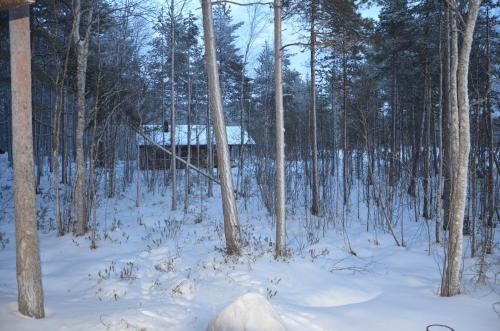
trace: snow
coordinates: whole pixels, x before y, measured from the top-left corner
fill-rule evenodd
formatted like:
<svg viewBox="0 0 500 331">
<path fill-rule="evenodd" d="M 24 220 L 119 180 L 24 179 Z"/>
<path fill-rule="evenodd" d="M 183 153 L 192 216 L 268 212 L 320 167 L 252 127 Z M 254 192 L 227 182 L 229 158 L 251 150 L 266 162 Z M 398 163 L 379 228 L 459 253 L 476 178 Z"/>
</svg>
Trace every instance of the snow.
<svg viewBox="0 0 500 331">
<path fill-rule="evenodd" d="M 466 257 L 464 261 L 463 282 L 464 294 L 449 298 L 438 297 L 443 246 L 432 243 L 428 251 L 427 223 L 406 220 L 404 226 L 406 247 L 397 247 L 391 237 L 379 228 L 366 231 L 366 210 L 361 207 L 358 214 L 352 207 L 345 232 L 338 221 L 322 224 L 326 220 L 306 214 L 304 206 L 287 206 L 287 243 L 292 255 L 284 260 L 274 260 L 274 229 L 272 220 L 256 195 L 257 188 L 253 186 L 248 203 L 238 200 L 242 236 L 247 244 L 240 257 L 228 257 L 223 252 L 224 245 L 220 193 L 216 188 L 214 198 L 207 199 L 204 195 L 206 188 L 195 183 L 188 212 L 170 212 L 170 188 L 159 184 L 150 192 L 142 185 L 140 208 L 135 206 L 135 183 L 113 198 L 99 200 L 97 214 L 99 237 L 97 249 L 90 249 L 90 237 L 55 236 L 50 176 L 42 178 L 41 192 L 37 197 L 40 248 L 46 311 L 46 319 L 34 320 L 21 316 L 17 311 L 17 291 L 15 267 L 15 240 L 11 172 L 5 155 L 0 155 L 0 329 L 5 331 L 42 330 L 206 330 L 208 325 L 224 327 L 229 330 L 265 330 L 264 325 L 270 329 L 351 331 L 362 330 L 384 331 L 391 330 L 421 331 L 431 324 L 444 324 L 461 331 L 497 331 L 500 326 L 500 317 L 495 311 L 500 309 L 499 255 L 491 255 L 488 261 L 488 282 L 483 285 L 474 283 L 478 260 Z M 350 254 L 346 244 L 346 236 L 356 255 Z"/>
<path fill-rule="evenodd" d="M 219 313 L 215 319 L 210 322 L 207 331 L 284 331 L 286 330 L 282 323 L 280 318 L 274 310 L 273 306 L 262 295 L 254 293 L 248 293 L 239 297 L 232 303 Z"/>
<path fill-rule="evenodd" d="M 171 132 L 164 132 L 162 126 L 149 124 L 147 125 L 142 125 L 141 128 L 146 135 L 156 143 L 166 145 L 170 145 Z M 191 145 L 207 145 L 207 138 L 206 125 L 191 125 Z M 241 145 L 241 126 L 226 126 L 226 132 L 229 145 Z M 188 133 L 189 125 L 175 125 L 175 139 L 177 145 L 188 145 Z M 243 135 L 243 142 L 247 145 L 254 145 L 255 142 L 245 129 Z M 137 134 L 137 137 L 139 144 L 144 145 L 150 144 L 141 135 Z M 213 127 L 210 127 L 213 144 L 216 144 L 215 139 L 214 131 Z"/>
</svg>

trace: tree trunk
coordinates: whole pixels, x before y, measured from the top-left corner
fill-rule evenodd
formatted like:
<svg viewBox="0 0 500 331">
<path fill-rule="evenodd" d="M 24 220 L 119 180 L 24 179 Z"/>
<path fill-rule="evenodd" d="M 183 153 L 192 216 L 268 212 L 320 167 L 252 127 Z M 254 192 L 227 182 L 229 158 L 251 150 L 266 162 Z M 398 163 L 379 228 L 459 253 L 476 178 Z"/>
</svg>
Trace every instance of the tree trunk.
<svg viewBox="0 0 500 331">
<path fill-rule="evenodd" d="M 399 165 L 399 157 L 396 150 L 397 140 L 397 135 L 396 131 L 397 127 L 396 123 L 397 115 L 397 96 L 396 98 L 397 80 L 396 66 L 395 59 L 396 55 L 393 53 L 393 58 L 392 65 L 393 69 L 392 72 L 392 80 L 391 103 L 391 146 L 389 170 L 389 182 L 390 186 L 394 186 L 398 179 L 398 173 L 397 168 Z"/>
<path fill-rule="evenodd" d="M 414 143 L 413 148 L 413 160 L 410 178 L 410 184 L 407 191 L 408 194 L 413 197 L 416 197 L 416 180 L 418 169 L 419 162 L 420 158 L 420 153 L 422 141 L 424 134 L 426 114 L 426 104 L 424 101 L 424 105 L 422 113 L 418 135 Z"/>
<path fill-rule="evenodd" d="M 192 96 L 192 92 L 191 71 L 190 56 L 188 53 L 188 90 L 187 123 L 188 127 L 187 138 L 187 162 L 191 164 L 191 120 Z M 185 168 L 185 182 L 184 195 L 185 193 L 184 202 L 184 211 L 186 212 L 188 211 L 190 188 L 190 170 L 187 165 Z M 198 156 L 199 159 L 199 153 Z"/>
<path fill-rule="evenodd" d="M 175 36 L 174 29 L 174 2 L 175 1 L 171 0 L 170 15 L 170 21 L 171 37 L 170 44 L 171 66 L 170 84 L 171 92 L 171 123 L 170 138 L 172 155 L 171 160 L 172 193 L 171 202 L 171 210 L 174 211 L 177 209 L 177 185 L 176 148 L 175 133 L 176 121 L 175 98 L 175 50 L 174 45 L 175 41 L 174 36 Z"/>
<path fill-rule="evenodd" d="M 439 50 L 439 102 L 438 125 L 438 139 L 439 161 L 438 173 L 437 177 L 438 185 L 436 197 L 436 208 L 435 212 L 436 216 L 435 229 L 435 239 L 436 243 L 440 243 L 440 227 L 442 207 L 443 178 L 444 153 L 443 146 L 443 121 L 442 123 L 443 115 L 443 52 L 443 40 L 447 40 L 443 36 L 443 32 L 448 30 L 446 26 L 443 30 L 443 14 L 441 9 L 440 11 L 440 27 Z"/>
<path fill-rule="evenodd" d="M 68 113 L 67 108 L 67 95 L 66 91 L 62 85 L 63 90 L 61 93 L 61 117 L 60 121 L 61 121 L 60 135 L 58 138 L 61 145 L 61 181 L 65 186 L 68 182 L 67 166 L 68 143 L 69 139 L 66 133 Z"/>
<path fill-rule="evenodd" d="M 480 0 L 470 0 L 469 5 L 469 10 L 466 24 L 464 28 L 460 53 L 458 55 L 458 36 L 456 20 L 456 13 L 452 13 L 452 48 L 451 99 L 452 111 L 451 140 L 456 143 L 452 144 L 454 171 L 452 197 L 450 226 L 446 265 L 441 292 L 441 296 L 452 296 L 460 293 L 460 273 L 462 258 L 464 212 L 467 190 L 467 183 L 468 163 L 470 144 L 469 116 L 468 81 L 469 59 L 473 38 L 473 34 L 479 10 Z"/>
<path fill-rule="evenodd" d="M 12 127 L 12 138 L 14 181 L 14 197 L 16 232 L 16 272 L 18 288 L 18 308 L 20 313 L 27 316 L 38 318 L 44 318 L 43 290 L 41 280 L 41 271 L 38 242 L 35 208 L 33 144 L 32 137 L 31 78 L 30 28 L 29 23 L 29 5 L 24 5 L 10 11 L 9 24 L 10 36 L 11 58 Z"/>
<path fill-rule="evenodd" d="M 342 156 L 343 164 L 343 203 L 346 207 L 348 204 L 350 192 L 349 187 L 349 164 L 350 156 L 348 142 L 347 114 L 347 57 L 345 48 L 342 53 L 342 88 L 343 94 L 342 98 L 343 122 L 343 158 Z M 342 46 L 345 47 L 345 45 Z"/>
<path fill-rule="evenodd" d="M 316 37 L 315 30 L 316 8 L 316 0 L 312 0 L 311 5 L 311 14 L 310 37 L 310 75 L 311 80 L 310 93 L 310 105 L 311 127 L 311 141 L 312 163 L 311 165 L 312 169 L 312 181 L 311 185 L 312 191 L 312 200 L 311 213 L 316 216 L 319 212 L 319 198 L 318 189 L 317 166 L 317 132 L 316 99 L 315 67 L 315 55 Z"/>
<path fill-rule="evenodd" d="M 83 40 L 80 35 L 81 5 L 80 0 L 75 0 L 73 9 L 74 19 L 73 37 L 76 46 L 77 80 L 77 121 L 75 134 L 76 164 L 76 169 L 73 193 L 73 219 L 75 223 L 75 231 L 76 235 L 83 235 L 87 232 L 88 224 L 88 216 L 86 212 L 86 195 L 85 188 L 86 166 L 84 152 L 84 138 L 86 122 L 85 113 L 85 95 L 88 49 L 93 8 L 92 6 L 87 18 L 87 29 Z"/>
<path fill-rule="evenodd" d="M 221 95 L 220 85 L 216 59 L 211 0 L 202 0 L 202 10 L 204 35 L 205 53 L 208 79 L 209 97 L 212 112 L 214 120 L 214 126 L 216 139 L 218 168 L 221 184 L 221 190 L 224 220 L 224 228 L 226 240 L 226 248 L 228 254 L 240 254 L 240 230 L 237 215 L 233 186 L 228 144 Z"/>
<path fill-rule="evenodd" d="M 64 231 L 61 220 L 60 198 L 59 189 L 60 178 L 59 177 L 59 143 L 60 129 L 62 109 L 63 105 L 62 102 L 62 98 L 63 88 L 59 82 L 55 85 L 57 90 L 56 92 L 55 109 L 54 109 L 52 125 L 53 129 L 52 139 L 53 169 L 53 184 L 55 203 L 55 210 L 54 214 L 57 230 L 58 235 L 63 235 Z"/>
<path fill-rule="evenodd" d="M 493 239 L 493 233 L 494 229 L 493 218 L 495 210 L 495 203 L 496 199 L 494 185 L 495 185 L 494 174 L 494 159 L 493 130 L 493 111 L 491 105 L 491 70 L 490 39 L 490 22 L 489 9 L 487 6 L 487 27 L 486 25 L 487 32 L 486 48 L 487 58 L 487 89 L 488 93 L 486 97 L 487 123 L 488 139 L 488 161 L 487 184 L 487 196 L 488 200 L 487 205 L 487 227 L 486 250 L 487 253 L 491 253 L 493 245 L 492 241 Z"/>
<path fill-rule="evenodd" d="M 281 51 L 281 0 L 274 0 L 274 55 L 275 59 L 274 74 L 275 93 L 276 131 L 276 256 L 281 257 L 286 255 L 286 251 L 285 204 L 285 157 L 284 128 L 283 94 L 282 85 L 282 74 Z"/>
<path fill-rule="evenodd" d="M 426 109 L 425 118 L 426 118 L 425 125 L 425 137 L 424 160 L 423 189 L 424 197 L 423 211 L 422 216 L 427 220 L 431 219 L 430 210 L 430 203 L 429 198 L 430 192 L 429 188 L 430 168 L 430 134 L 432 105 L 431 98 L 431 80 L 430 75 L 428 71 L 428 65 L 426 60 L 425 77 L 425 105 Z"/>
<path fill-rule="evenodd" d="M 450 125 L 451 121 L 450 76 L 450 10 L 448 5 L 445 1 L 444 5 L 445 11 L 444 16 L 443 63 L 443 113 L 442 122 L 443 148 L 443 173 L 444 177 L 443 198 L 443 229 L 447 231 L 449 222 L 449 214 L 451 202 L 452 180 L 451 182 L 452 173 L 451 144 Z"/>
<path fill-rule="evenodd" d="M 207 105 L 206 128 L 206 138 L 207 144 L 206 142 L 207 149 L 206 151 L 207 153 L 206 158 L 207 172 L 211 177 L 213 174 L 213 157 L 212 146 L 213 148 L 212 140 L 211 117 L 210 104 Z M 213 182 L 209 178 L 208 182 L 207 195 L 209 198 L 213 197 Z"/>
</svg>

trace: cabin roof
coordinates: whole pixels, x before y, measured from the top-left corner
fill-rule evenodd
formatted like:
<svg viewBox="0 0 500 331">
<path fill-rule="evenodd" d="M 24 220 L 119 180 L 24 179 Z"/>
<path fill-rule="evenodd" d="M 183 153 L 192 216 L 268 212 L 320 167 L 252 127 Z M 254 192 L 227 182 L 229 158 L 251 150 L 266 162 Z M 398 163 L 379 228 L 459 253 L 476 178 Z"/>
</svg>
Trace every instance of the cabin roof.
<svg viewBox="0 0 500 331">
<path fill-rule="evenodd" d="M 151 124 L 141 125 L 141 130 L 151 139 L 159 145 L 171 145 L 170 140 L 171 134 L 169 125 L 169 132 L 163 132 L 163 125 Z M 207 136 L 206 125 L 191 125 L 191 145 L 207 145 Z M 226 130 L 228 142 L 229 145 L 241 145 L 241 131 L 240 126 L 226 126 Z M 175 125 L 175 140 L 177 145 L 188 145 L 188 125 Z M 254 145 L 255 141 L 249 136 L 248 132 L 244 129 L 243 140 L 243 144 L 248 145 Z M 151 144 L 138 133 L 137 137 L 139 145 L 149 145 Z M 211 125 L 211 138 L 214 145 L 215 143 L 214 129 Z"/>
</svg>

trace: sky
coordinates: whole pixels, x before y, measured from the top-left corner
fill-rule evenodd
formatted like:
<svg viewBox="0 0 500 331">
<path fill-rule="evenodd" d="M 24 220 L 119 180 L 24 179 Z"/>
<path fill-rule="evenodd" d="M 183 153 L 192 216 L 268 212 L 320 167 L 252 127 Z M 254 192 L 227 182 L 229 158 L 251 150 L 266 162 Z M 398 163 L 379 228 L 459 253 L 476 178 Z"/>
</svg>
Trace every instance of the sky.
<svg viewBox="0 0 500 331">
<path fill-rule="evenodd" d="M 267 18 L 261 23 L 265 26 L 259 35 L 252 48 L 249 61 L 250 67 L 254 67 L 255 62 L 259 52 L 266 41 L 272 45 L 274 40 L 273 21 L 273 9 L 261 5 L 260 14 Z M 288 19 L 282 22 L 282 45 L 299 42 L 308 42 L 309 33 L 300 27 L 297 21 L 292 19 Z M 239 6 L 231 5 L 231 12 L 235 23 L 241 21 L 245 23 L 240 29 L 239 47 L 242 51 L 247 43 L 249 32 L 249 24 L 252 8 L 247 6 Z M 305 78 L 309 70 L 309 52 L 302 47 L 294 46 L 287 49 L 290 54 L 291 67 L 300 72 Z M 369 8 L 361 8 L 361 14 L 363 17 L 377 19 L 381 8 L 377 6 L 373 6 Z M 248 0 L 244 0 L 241 2 L 249 2 Z M 252 76 L 252 72 L 247 73 Z"/>
<path fill-rule="evenodd" d="M 273 10 L 268 6 L 241 6 L 229 4 L 233 19 L 233 23 L 244 22 L 243 26 L 237 31 L 237 45 L 243 53 L 249 38 L 250 22 L 254 14 L 258 17 L 258 22 L 256 30 L 259 31 L 253 43 L 249 54 L 247 75 L 253 77 L 257 57 L 259 53 L 266 41 L 272 46 L 274 38 L 273 27 Z M 308 36 L 307 31 L 300 27 L 297 21 L 292 18 L 282 21 L 282 45 L 299 42 L 307 42 Z M 295 46 L 287 48 L 290 56 L 291 67 L 299 72 L 306 78 L 308 72 L 309 54 L 303 47 Z M 188 1 L 184 8 L 185 13 L 191 11 L 198 17 L 198 21 L 201 26 L 201 12 L 200 1 L 194 0 Z M 370 7 L 362 7 L 360 11 L 363 17 L 377 19 L 381 8 L 375 5 Z M 153 0 L 160 6 L 169 6 L 170 0 Z M 234 0 L 243 3 L 247 3 L 254 0 Z M 256 8 L 257 14 L 254 13 Z"/>
</svg>

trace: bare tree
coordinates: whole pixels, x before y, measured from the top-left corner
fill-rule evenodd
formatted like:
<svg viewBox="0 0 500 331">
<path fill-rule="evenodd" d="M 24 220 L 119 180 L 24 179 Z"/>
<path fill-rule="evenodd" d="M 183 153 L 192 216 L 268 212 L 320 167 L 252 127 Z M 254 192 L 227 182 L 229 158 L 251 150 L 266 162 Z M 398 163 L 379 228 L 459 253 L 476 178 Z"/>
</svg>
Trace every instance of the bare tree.
<svg viewBox="0 0 500 331">
<path fill-rule="evenodd" d="M 438 125 L 438 138 L 439 160 L 438 177 L 437 175 L 438 185 L 436 196 L 436 208 L 435 213 L 436 217 L 435 230 L 435 240 L 438 244 L 440 241 L 440 228 L 441 216 L 442 202 L 441 197 L 443 190 L 443 167 L 444 163 L 443 144 L 443 121 L 442 123 L 443 115 L 443 66 L 443 41 L 448 39 L 442 37 L 448 27 L 443 27 L 443 17 L 446 13 L 443 16 L 443 11 L 440 6 L 440 33 L 438 50 L 439 48 L 439 102 Z M 447 47 L 446 43 L 444 47 Z"/>
<path fill-rule="evenodd" d="M 485 250 L 489 253 L 491 253 L 494 227 L 493 220 L 495 209 L 496 194 L 495 193 L 494 166 L 494 157 L 493 132 L 493 111 L 491 105 L 491 65 L 490 42 L 490 18 L 489 9 L 487 6 L 486 11 L 487 18 L 486 25 L 487 33 L 486 40 L 487 70 L 487 93 L 486 100 L 487 116 L 486 120 L 488 136 L 488 149 L 489 151 L 488 156 L 487 189 L 487 195 L 488 199 L 487 206 L 487 231 L 486 246 Z"/>
<path fill-rule="evenodd" d="M 467 188 L 467 180 L 470 144 L 469 119 L 468 75 L 469 67 L 469 61 L 475 26 L 481 0 L 468 0 L 468 15 L 463 30 L 460 54 L 458 52 L 458 40 L 457 19 L 460 14 L 455 8 L 455 1 L 452 0 L 451 35 L 451 82 L 450 87 L 452 116 L 451 121 L 451 147 L 454 173 L 453 180 L 450 227 L 446 262 L 441 291 L 441 296 L 452 296 L 460 293 L 460 272 L 462 260 L 463 232 L 464 213 Z"/>
<path fill-rule="evenodd" d="M 443 115 L 442 119 L 443 151 L 443 174 L 444 178 L 443 189 L 443 207 L 444 211 L 443 216 L 443 228 L 448 230 L 449 218 L 450 220 L 449 214 L 451 202 L 451 178 L 452 172 L 451 153 L 450 128 L 451 110 L 450 87 L 450 35 L 450 11 L 448 3 L 444 2 L 443 43 Z"/>
<path fill-rule="evenodd" d="M 20 313 L 27 316 L 38 318 L 44 318 L 43 290 L 41 280 L 41 266 L 38 248 L 38 241 L 35 208 L 35 186 L 32 133 L 31 72 L 30 30 L 29 5 L 23 5 L 10 10 L 9 23 L 11 55 L 10 61 L 11 66 L 12 120 L 12 142 L 14 177 L 14 195 L 16 230 L 16 270 L 18 289 L 18 308 Z"/>
<path fill-rule="evenodd" d="M 312 190 L 312 200 L 311 213 L 315 215 L 319 214 L 319 202 L 317 164 L 318 159 L 317 152 L 317 127 L 316 104 L 316 92 L 315 69 L 316 36 L 315 28 L 317 7 L 316 0 L 312 0 L 311 3 L 310 32 L 310 78 L 311 82 L 310 91 L 310 109 L 311 131 L 312 173 L 312 182 L 311 186 Z"/>
<path fill-rule="evenodd" d="M 175 98 L 175 35 L 174 31 L 175 29 L 174 22 L 175 18 L 174 9 L 174 0 L 171 0 L 170 11 L 169 10 L 170 22 L 170 45 L 171 67 L 170 83 L 171 93 L 171 123 L 170 138 L 172 154 L 171 161 L 172 192 L 171 203 L 171 210 L 175 211 L 177 208 L 177 185 L 176 148 L 175 133 L 176 121 Z"/>
<path fill-rule="evenodd" d="M 59 158 L 59 139 L 63 123 L 61 123 L 64 105 L 64 91 L 65 81 L 67 76 L 69 57 L 71 46 L 67 44 L 64 50 L 64 61 L 61 65 L 57 64 L 56 71 L 55 85 L 56 91 L 56 97 L 54 105 L 54 109 L 52 123 L 52 148 L 53 170 L 53 186 L 55 201 L 55 209 L 54 218 L 55 218 L 58 235 L 64 235 L 64 228 L 62 223 L 60 201 L 59 186 L 60 176 L 59 165 L 60 167 Z M 58 24 L 57 15 L 55 15 L 56 24 Z M 54 42 L 54 48 L 56 43 Z"/>
<path fill-rule="evenodd" d="M 260 6 L 255 5 L 248 11 L 249 21 L 248 40 L 247 38 L 243 59 L 243 63 L 241 71 L 240 90 L 240 147 L 239 152 L 238 173 L 236 187 L 240 195 L 245 195 L 244 188 L 244 168 L 245 134 L 245 115 L 246 111 L 245 102 L 246 72 L 246 67 L 248 63 L 251 51 L 255 41 L 258 36 L 262 31 L 264 27 L 262 24 L 262 18 L 259 18 L 259 10 Z"/>
<path fill-rule="evenodd" d="M 274 56 L 275 60 L 274 71 L 275 97 L 276 127 L 276 257 L 283 256 L 286 254 L 286 242 L 285 238 L 286 234 L 285 219 L 285 157 L 284 128 L 283 94 L 282 83 L 281 43 L 281 0 L 274 0 Z"/>
<path fill-rule="evenodd" d="M 222 102 L 219 75 L 217 67 L 213 26 L 212 7 L 211 0 L 202 0 L 202 9 L 205 53 L 208 81 L 208 91 L 211 110 L 213 117 L 216 142 L 218 167 L 221 184 L 221 190 L 224 220 L 224 227 L 226 242 L 227 254 L 239 254 L 240 250 L 240 232 L 236 208 L 231 171 L 229 152 Z"/>
<path fill-rule="evenodd" d="M 76 49 L 77 77 L 77 123 L 75 135 L 76 163 L 76 170 L 73 194 L 73 208 L 75 227 L 75 234 L 82 235 L 86 233 L 88 225 L 88 216 L 86 210 L 85 178 L 86 176 L 86 165 L 84 155 L 84 138 L 86 122 L 85 115 L 86 108 L 85 101 L 86 78 L 90 36 L 93 13 L 93 2 L 87 10 L 86 31 L 82 38 L 80 31 L 80 26 L 82 18 L 81 0 L 74 0 L 73 5 L 73 37 Z"/>
<path fill-rule="evenodd" d="M 187 131 L 187 162 L 191 164 L 191 115 L 192 109 L 191 111 L 192 105 L 192 77 L 191 62 L 190 53 L 188 49 L 188 88 L 187 123 L 188 128 Z M 184 211 L 187 212 L 188 210 L 189 199 L 190 189 L 190 171 L 189 167 L 185 167 L 185 180 L 184 195 L 185 193 L 184 200 Z"/>
</svg>

